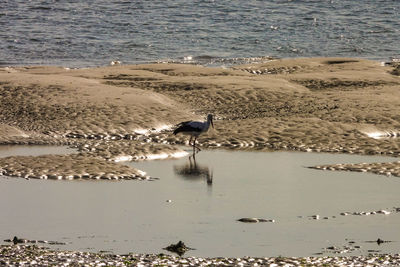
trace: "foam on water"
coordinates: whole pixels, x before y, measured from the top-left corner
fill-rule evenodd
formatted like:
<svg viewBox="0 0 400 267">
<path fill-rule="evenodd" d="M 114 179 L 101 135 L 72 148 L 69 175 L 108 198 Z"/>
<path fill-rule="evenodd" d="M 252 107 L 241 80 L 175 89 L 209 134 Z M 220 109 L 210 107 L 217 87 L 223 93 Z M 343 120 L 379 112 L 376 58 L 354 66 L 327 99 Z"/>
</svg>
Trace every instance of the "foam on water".
<svg viewBox="0 0 400 267">
<path fill-rule="evenodd" d="M 188 155 L 188 152 L 184 151 L 177 151 L 179 152 L 171 153 L 165 153 L 151 154 L 144 156 L 139 157 L 128 155 L 123 155 L 112 158 L 112 161 L 117 162 L 127 162 L 135 160 L 157 160 L 171 158 L 180 158 Z"/>
<path fill-rule="evenodd" d="M 389 138 L 395 138 L 399 136 L 400 136 L 400 132 L 394 131 L 390 130 L 392 131 L 379 131 L 365 132 L 365 133 L 368 137 L 376 139 Z"/>
<path fill-rule="evenodd" d="M 116 162 L 120 162 L 129 161 L 133 160 L 133 156 L 128 155 L 124 155 L 122 156 L 118 156 L 113 158 L 113 161 Z"/>
</svg>

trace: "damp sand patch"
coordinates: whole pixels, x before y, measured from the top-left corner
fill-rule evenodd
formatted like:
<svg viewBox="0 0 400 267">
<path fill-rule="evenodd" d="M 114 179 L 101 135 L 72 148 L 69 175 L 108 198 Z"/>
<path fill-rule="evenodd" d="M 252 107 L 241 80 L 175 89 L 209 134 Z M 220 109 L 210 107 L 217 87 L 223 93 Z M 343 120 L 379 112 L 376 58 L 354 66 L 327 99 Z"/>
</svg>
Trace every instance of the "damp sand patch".
<svg viewBox="0 0 400 267">
<path fill-rule="evenodd" d="M 342 80 L 335 78 L 320 80 L 319 79 L 297 80 L 292 81 L 302 85 L 306 87 L 312 91 L 335 90 L 359 90 L 368 87 L 377 87 L 385 85 L 388 86 L 392 86 L 399 85 L 399 83 L 380 80 L 369 81 L 364 79 L 362 80 Z"/>
<path fill-rule="evenodd" d="M 30 156 L 13 156 L 2 158 L 0 158 L 0 174 L 6 176 L 37 179 L 72 180 L 77 179 L 94 179 L 115 180 L 150 179 L 144 172 L 128 166 L 106 161 L 105 160 L 78 154 L 71 154 L 69 155 L 52 155 Z"/>
<path fill-rule="evenodd" d="M 380 175 L 400 177 L 400 161 L 396 161 L 394 162 L 372 163 L 366 163 L 344 164 L 336 164 L 320 165 L 309 167 L 310 168 L 319 170 L 342 171 L 362 172 L 366 172 Z"/>
<path fill-rule="evenodd" d="M 116 163 L 119 162 L 138 160 L 151 160 L 182 157 L 188 154 L 188 153 L 175 146 L 134 141 L 77 140 L 75 145 L 70 147 L 56 146 L 22 146 L 16 145 L 0 146 L 0 175 L 25 178 L 40 179 L 72 180 L 77 179 L 130 180 L 134 179 L 145 180 L 153 180 L 157 178 L 151 178 L 143 172 L 132 167 Z"/>
<path fill-rule="evenodd" d="M 215 129 L 211 129 L 208 133 L 199 137 L 198 142 L 198 146 L 206 148 L 218 148 L 239 150 L 268 151 L 287 151 L 320 152 L 368 155 L 383 155 L 397 157 L 400 155 L 400 142 L 398 138 L 384 139 L 375 139 L 370 137 L 360 130 L 355 129 L 353 125 L 335 122 L 327 122 L 322 120 L 310 118 L 291 118 L 286 119 L 282 118 L 278 119 L 274 118 L 260 118 L 256 119 L 232 120 L 215 120 Z M 174 136 L 166 134 L 160 134 L 158 142 L 165 142 L 171 144 L 187 144 L 188 138 L 180 135 Z M 148 138 L 152 138 L 151 134 Z"/>
</svg>

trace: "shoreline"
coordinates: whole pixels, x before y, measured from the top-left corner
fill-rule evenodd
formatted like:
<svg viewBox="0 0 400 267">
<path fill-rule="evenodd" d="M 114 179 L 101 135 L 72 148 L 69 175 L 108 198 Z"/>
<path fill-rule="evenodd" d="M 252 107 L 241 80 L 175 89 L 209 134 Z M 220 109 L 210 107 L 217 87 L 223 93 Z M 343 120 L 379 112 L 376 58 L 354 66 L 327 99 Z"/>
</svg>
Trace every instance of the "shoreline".
<svg viewBox="0 0 400 267">
<path fill-rule="evenodd" d="M 126 66 L 139 65 L 164 64 L 178 64 L 191 65 L 214 68 L 224 67 L 233 68 L 236 66 L 247 64 L 256 64 L 265 63 L 272 60 L 290 60 L 303 59 L 316 58 L 321 56 L 304 56 L 282 57 L 270 55 L 272 56 L 239 57 L 228 58 L 210 57 L 205 59 L 201 56 L 193 56 L 177 58 L 163 58 L 147 61 L 143 60 L 139 61 L 128 61 L 128 62 L 117 60 L 110 60 L 109 62 L 105 61 L 97 64 L 77 65 L 74 62 L 69 65 L 61 63 L 42 63 L 38 62 L 28 63 L 30 62 L 22 63 L 8 63 L 4 62 L 0 64 L 0 68 L 40 67 L 46 66 L 47 67 L 60 67 L 70 69 L 88 69 L 101 68 L 118 65 Z M 383 64 L 392 64 L 398 63 L 398 56 L 394 53 L 393 55 L 384 57 L 380 56 L 334 56 L 324 56 L 324 58 L 339 58 L 358 59 L 377 62 Z"/>
<path fill-rule="evenodd" d="M 75 251 L 55 250 L 34 245 L 0 245 L 0 264 L 9 266 L 32 265 L 36 265 L 57 266 L 61 264 L 65 266 L 80 266 L 84 265 L 107 266 L 151 266 L 155 265 L 168 266 L 174 265 L 181 266 L 267 266 L 297 266 L 301 265 L 324 266 L 364 265 L 373 266 L 389 265 L 394 266 L 400 264 L 400 254 L 389 255 L 371 254 L 367 256 L 349 256 L 345 257 L 337 256 L 307 257 L 268 257 L 264 258 L 258 257 L 240 257 L 230 258 L 220 257 L 214 258 L 192 257 L 183 257 L 164 254 L 126 254 L 120 255 L 116 254 L 84 252 Z"/>
</svg>

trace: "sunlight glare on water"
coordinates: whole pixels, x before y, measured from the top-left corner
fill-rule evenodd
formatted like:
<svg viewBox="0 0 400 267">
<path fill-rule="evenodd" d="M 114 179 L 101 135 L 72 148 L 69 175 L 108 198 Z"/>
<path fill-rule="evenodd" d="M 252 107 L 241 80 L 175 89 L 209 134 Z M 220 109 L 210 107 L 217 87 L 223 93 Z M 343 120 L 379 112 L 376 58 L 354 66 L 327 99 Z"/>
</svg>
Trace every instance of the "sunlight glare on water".
<svg viewBox="0 0 400 267">
<path fill-rule="evenodd" d="M 223 65 L 228 61 L 237 58 L 249 58 L 266 56 L 283 57 L 306 57 L 339 56 L 386 60 L 394 56 L 399 56 L 400 2 L 387 0 L 327 1 L 197 1 L 109 1 L 101 0 L 93 2 L 81 1 L 30 1 L 16 0 L 14 1 L 1 1 L 0 14 L 0 65 L 40 64 L 60 65 L 70 67 L 82 67 L 107 65 L 112 61 L 118 60 L 125 64 L 172 60 L 177 60 L 181 62 L 207 64 L 212 62 Z"/>
</svg>

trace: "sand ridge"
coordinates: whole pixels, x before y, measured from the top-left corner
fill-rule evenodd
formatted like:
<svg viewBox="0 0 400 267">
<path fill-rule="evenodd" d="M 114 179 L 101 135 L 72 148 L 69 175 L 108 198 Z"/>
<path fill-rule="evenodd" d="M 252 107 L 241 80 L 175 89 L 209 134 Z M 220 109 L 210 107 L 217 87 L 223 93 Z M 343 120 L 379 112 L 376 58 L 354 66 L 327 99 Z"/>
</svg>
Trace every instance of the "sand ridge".
<svg viewBox="0 0 400 267">
<path fill-rule="evenodd" d="M 127 166 L 110 162 L 80 154 L 72 154 L 68 155 L 58 155 L 28 156 L 13 156 L 0 159 L 0 175 L 19 177 L 30 179 L 48 179 L 63 180 L 86 179 L 125 180 L 140 179 L 151 179 L 143 172 Z"/>
<path fill-rule="evenodd" d="M 5 68 L 0 69 L 0 143 L 7 144 L 39 143 L 64 144 L 80 147 L 82 153 L 88 157 L 96 157 L 106 161 L 124 159 L 132 160 L 170 156 L 184 152 L 174 145 L 187 144 L 187 138 L 170 134 L 173 126 L 181 121 L 192 119 L 203 119 L 207 113 L 213 113 L 216 117 L 214 130 L 198 139 L 201 147 L 243 149 L 284 150 L 390 155 L 396 156 L 400 155 L 399 138 L 370 138 L 376 132 L 400 133 L 400 78 L 397 74 L 397 65 L 352 58 L 300 58 L 296 59 L 273 60 L 257 64 L 235 66 L 231 68 L 209 68 L 186 64 L 149 64 L 77 69 L 44 66 Z"/>
</svg>

